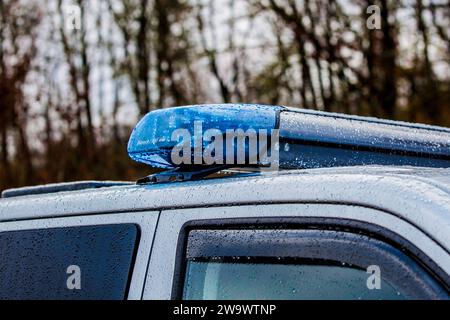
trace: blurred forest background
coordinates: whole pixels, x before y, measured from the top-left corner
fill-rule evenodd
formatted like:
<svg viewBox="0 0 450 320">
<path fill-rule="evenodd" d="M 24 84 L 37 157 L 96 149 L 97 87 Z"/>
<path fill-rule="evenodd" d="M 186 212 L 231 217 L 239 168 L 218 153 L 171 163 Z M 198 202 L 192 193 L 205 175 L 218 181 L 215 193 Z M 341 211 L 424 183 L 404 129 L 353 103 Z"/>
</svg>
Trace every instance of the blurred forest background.
<svg viewBox="0 0 450 320">
<path fill-rule="evenodd" d="M 132 127 L 141 116 L 153 109 L 189 104 L 233 102 L 276 104 L 450 126 L 450 0 L 141 0 L 0 0 L 0 189 L 42 183 L 88 179 L 133 180 L 149 172 L 129 159 L 126 152 L 127 140 Z M 379 29 L 367 28 L 367 21 L 373 15 L 366 8 L 376 4 L 380 9 Z"/>
</svg>

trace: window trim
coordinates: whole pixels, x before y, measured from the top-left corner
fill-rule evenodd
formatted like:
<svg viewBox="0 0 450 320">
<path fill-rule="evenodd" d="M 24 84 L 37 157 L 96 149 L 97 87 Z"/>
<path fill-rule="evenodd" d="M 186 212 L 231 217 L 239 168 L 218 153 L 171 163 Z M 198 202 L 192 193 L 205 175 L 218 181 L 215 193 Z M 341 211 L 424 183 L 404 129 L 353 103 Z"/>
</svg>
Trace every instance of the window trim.
<svg viewBox="0 0 450 320">
<path fill-rule="evenodd" d="M 259 218 L 242 218 L 190 220 L 182 226 L 178 237 L 175 261 L 175 269 L 173 275 L 171 299 L 182 299 L 186 273 L 187 261 L 186 256 L 189 232 L 193 230 L 212 230 L 252 229 L 250 228 L 267 229 L 301 230 L 316 229 L 339 231 L 345 231 L 351 233 L 365 235 L 388 244 L 401 251 L 429 273 L 432 278 L 441 285 L 446 290 L 450 293 L 450 276 L 425 254 L 413 244 L 396 233 L 383 227 L 366 222 L 349 219 L 314 217 L 302 217 L 282 218 L 263 217 Z"/>
<path fill-rule="evenodd" d="M 276 262 L 278 257 L 293 259 L 302 264 L 340 265 L 340 261 L 345 261 L 351 267 L 365 271 L 369 265 L 377 264 L 384 267 L 382 273 L 384 279 L 407 296 L 413 299 L 439 299 L 448 298 L 447 292 L 430 274 L 414 261 L 399 250 L 383 242 L 368 236 L 344 231 L 309 229 L 260 229 L 203 230 L 194 229 L 189 232 L 186 260 L 197 259 L 208 262 L 209 258 L 218 257 L 227 258 L 252 256 L 256 260 L 261 259 Z M 403 274 L 410 274 L 410 281 L 401 281 Z M 358 252 L 365 252 L 361 255 L 355 255 L 349 250 L 355 247 Z M 246 259 L 241 262 L 246 264 Z M 320 245 L 316 246 L 319 240 Z M 217 243 L 221 244 L 218 248 Z"/>
</svg>

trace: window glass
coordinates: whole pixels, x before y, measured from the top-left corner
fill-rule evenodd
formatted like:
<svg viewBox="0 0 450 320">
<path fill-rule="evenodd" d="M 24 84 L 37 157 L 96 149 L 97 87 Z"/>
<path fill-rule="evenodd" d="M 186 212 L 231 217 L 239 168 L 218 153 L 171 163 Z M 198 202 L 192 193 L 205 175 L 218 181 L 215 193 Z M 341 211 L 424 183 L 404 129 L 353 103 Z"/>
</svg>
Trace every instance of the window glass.
<svg viewBox="0 0 450 320">
<path fill-rule="evenodd" d="M 361 299 L 403 299 L 404 297 L 387 282 L 381 279 L 381 290 L 368 290 L 366 284 L 368 276 L 365 270 L 334 265 L 314 265 L 273 262 L 255 263 L 190 261 L 188 265 L 184 298 L 188 300 L 243 299 L 294 300 L 301 300 L 316 299 L 320 300 L 333 299 L 348 299 L 352 300 Z"/>
<path fill-rule="evenodd" d="M 0 299 L 125 299 L 138 235 L 138 228 L 132 224 L 121 225 L 108 225 L 58 228 L 4 232 L 0 234 Z"/>
</svg>

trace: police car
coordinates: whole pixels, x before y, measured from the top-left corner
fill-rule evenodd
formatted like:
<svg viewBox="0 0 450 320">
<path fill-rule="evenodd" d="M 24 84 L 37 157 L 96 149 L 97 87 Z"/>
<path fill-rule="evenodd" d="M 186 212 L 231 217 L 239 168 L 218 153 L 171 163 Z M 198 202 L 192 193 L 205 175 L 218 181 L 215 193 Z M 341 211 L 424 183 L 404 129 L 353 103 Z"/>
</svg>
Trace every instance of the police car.
<svg viewBox="0 0 450 320">
<path fill-rule="evenodd" d="M 0 299 L 386 299 L 449 299 L 450 292 L 450 130 L 445 128 L 281 107 L 254 105 L 204 105 L 163 109 L 151 112 L 138 123 L 131 136 L 128 146 L 129 157 L 161 170 L 135 182 L 75 182 L 5 190 L 0 201 Z"/>
</svg>

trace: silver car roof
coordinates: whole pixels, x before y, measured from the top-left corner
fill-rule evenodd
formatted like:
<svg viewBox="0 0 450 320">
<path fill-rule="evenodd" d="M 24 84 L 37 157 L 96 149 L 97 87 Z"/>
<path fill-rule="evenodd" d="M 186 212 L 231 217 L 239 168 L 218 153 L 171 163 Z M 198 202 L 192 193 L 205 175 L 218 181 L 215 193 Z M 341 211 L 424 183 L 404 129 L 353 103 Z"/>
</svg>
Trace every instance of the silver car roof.
<svg viewBox="0 0 450 320">
<path fill-rule="evenodd" d="M 365 166 L 359 167 L 336 168 L 288 171 L 276 173 L 267 173 L 253 176 L 148 185 L 134 185 L 122 186 L 10 198 L 0 200 L 0 221 L 6 221 L 63 216 L 170 209 L 253 204 L 260 203 L 334 203 L 356 205 L 375 208 L 391 213 L 423 230 L 450 251 L 450 169 L 439 169 L 408 167 Z"/>
</svg>

